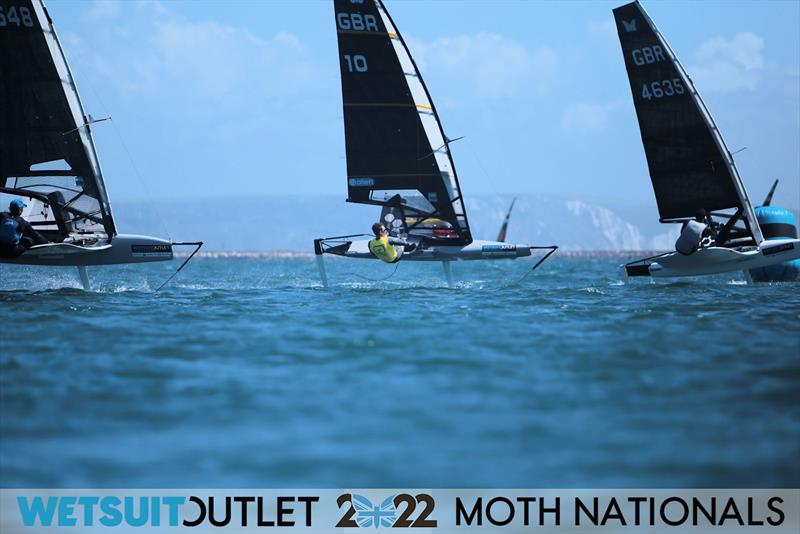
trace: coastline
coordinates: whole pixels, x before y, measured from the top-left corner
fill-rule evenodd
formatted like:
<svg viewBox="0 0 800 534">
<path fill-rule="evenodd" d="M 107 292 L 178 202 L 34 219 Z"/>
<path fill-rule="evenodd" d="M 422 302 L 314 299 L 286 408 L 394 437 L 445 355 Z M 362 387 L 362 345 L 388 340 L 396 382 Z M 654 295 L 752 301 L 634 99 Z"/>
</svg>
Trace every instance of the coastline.
<svg viewBox="0 0 800 534">
<path fill-rule="evenodd" d="M 272 260 L 295 259 L 310 259 L 314 257 L 314 253 L 310 251 L 276 250 L 258 251 L 201 251 L 195 255 L 196 258 L 213 259 L 261 259 Z M 624 251 L 606 250 L 566 250 L 558 249 L 552 259 L 618 259 L 647 257 L 660 254 L 665 251 L 639 250 Z M 186 258 L 191 252 L 175 250 L 173 255 L 177 258 Z"/>
</svg>

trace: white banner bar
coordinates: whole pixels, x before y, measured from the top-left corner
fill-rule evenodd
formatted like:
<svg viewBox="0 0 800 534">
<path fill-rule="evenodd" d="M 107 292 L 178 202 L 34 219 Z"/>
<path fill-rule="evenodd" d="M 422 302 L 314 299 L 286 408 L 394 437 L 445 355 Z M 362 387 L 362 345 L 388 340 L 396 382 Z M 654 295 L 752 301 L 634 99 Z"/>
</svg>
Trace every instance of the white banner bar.
<svg viewBox="0 0 800 534">
<path fill-rule="evenodd" d="M 800 530 L 800 489 L 672 489 L 396 489 L 0 489 L 0 532 L 19 534 L 29 533 L 122 532 L 152 533 L 175 532 L 257 532 L 270 531 L 316 533 L 324 532 L 341 533 L 410 528 L 413 533 L 493 532 L 502 533 L 538 532 L 567 533 L 577 532 L 624 533 L 754 533 L 797 534 Z"/>
</svg>

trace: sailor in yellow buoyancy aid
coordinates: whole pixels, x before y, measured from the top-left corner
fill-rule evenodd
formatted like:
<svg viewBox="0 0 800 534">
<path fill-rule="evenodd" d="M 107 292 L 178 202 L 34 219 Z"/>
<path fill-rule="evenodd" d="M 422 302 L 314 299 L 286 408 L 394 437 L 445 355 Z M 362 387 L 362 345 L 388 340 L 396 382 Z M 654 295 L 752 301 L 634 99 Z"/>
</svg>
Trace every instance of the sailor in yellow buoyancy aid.
<svg viewBox="0 0 800 534">
<path fill-rule="evenodd" d="M 368 242 L 369 249 L 372 254 L 379 259 L 387 263 L 394 263 L 400 260 L 403 250 L 399 249 L 394 245 L 407 245 L 406 241 L 398 238 L 390 237 L 386 228 L 382 223 L 376 223 L 372 225 L 372 230 L 376 237 Z"/>
</svg>

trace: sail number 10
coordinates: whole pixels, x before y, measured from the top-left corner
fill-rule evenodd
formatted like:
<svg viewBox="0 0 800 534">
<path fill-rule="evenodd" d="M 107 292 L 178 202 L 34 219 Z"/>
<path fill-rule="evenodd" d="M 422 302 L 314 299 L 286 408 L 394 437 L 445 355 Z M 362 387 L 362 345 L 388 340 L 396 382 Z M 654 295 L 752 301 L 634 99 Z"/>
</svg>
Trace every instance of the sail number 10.
<svg viewBox="0 0 800 534">
<path fill-rule="evenodd" d="M 14 25 L 17 27 L 32 27 L 34 26 L 32 17 L 29 8 L 24 6 L 16 7 L 18 6 L 8 6 L 7 11 L 4 11 L 4 7 L 0 6 L 0 27 L 4 27 Z"/>
<path fill-rule="evenodd" d="M 668 97 L 676 95 L 681 95 L 685 94 L 685 89 L 682 80 L 679 78 L 674 78 L 670 80 L 655 81 L 648 83 L 643 83 L 641 97 L 649 101 L 653 98 L 659 99 L 663 97 Z"/>
<path fill-rule="evenodd" d="M 368 71 L 368 65 L 365 56 L 359 54 L 355 55 L 351 55 L 345 54 L 343 57 L 346 63 L 348 71 L 352 73 L 353 72 L 363 73 Z"/>
</svg>

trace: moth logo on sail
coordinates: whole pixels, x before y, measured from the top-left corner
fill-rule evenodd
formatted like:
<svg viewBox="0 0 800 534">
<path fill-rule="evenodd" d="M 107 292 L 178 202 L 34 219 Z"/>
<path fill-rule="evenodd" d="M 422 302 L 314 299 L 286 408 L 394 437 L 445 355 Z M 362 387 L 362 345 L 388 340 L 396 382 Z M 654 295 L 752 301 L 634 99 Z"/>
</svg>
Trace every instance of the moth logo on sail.
<svg viewBox="0 0 800 534">
<path fill-rule="evenodd" d="M 510 244 L 503 244 L 501 245 L 486 245 L 482 246 L 482 255 L 487 256 L 503 256 L 516 257 L 517 253 L 517 249 L 516 245 Z"/>
<path fill-rule="evenodd" d="M 375 185 L 375 180 L 372 178 L 348 178 L 348 184 L 353 187 L 371 187 Z"/>
<path fill-rule="evenodd" d="M 155 245 L 131 245 L 131 252 L 133 257 L 159 257 L 172 258 L 172 247 L 168 244 L 159 244 Z"/>
<path fill-rule="evenodd" d="M 630 21 L 622 20 L 622 23 L 625 30 L 628 33 L 637 31 L 636 24 L 636 19 L 631 19 Z"/>
</svg>

